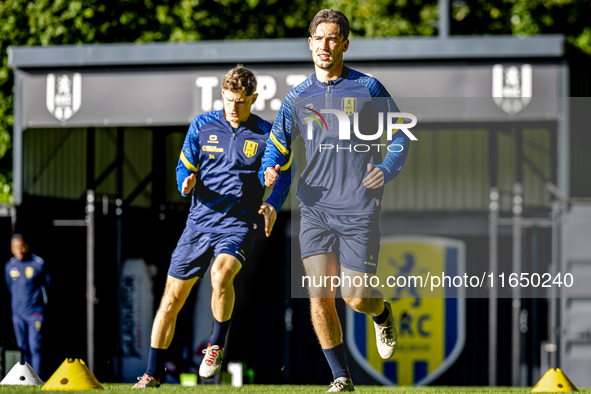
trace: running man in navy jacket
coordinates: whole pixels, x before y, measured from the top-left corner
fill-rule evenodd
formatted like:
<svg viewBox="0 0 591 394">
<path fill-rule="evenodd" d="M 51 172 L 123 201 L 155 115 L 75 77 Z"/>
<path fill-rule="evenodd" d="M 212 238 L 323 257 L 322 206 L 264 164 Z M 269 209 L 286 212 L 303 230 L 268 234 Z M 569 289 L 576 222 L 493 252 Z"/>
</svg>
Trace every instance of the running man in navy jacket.
<svg viewBox="0 0 591 394">
<path fill-rule="evenodd" d="M 47 290 L 49 286 L 50 278 L 44 260 L 36 255 L 30 253 L 28 245 L 21 234 L 15 234 L 11 241 L 11 250 L 14 256 L 5 266 L 5 272 L 6 280 L 11 296 L 12 319 L 18 347 L 23 351 L 24 361 L 29 363 L 39 376 L 42 372 L 42 349 L 44 314 L 47 302 Z"/>
<path fill-rule="evenodd" d="M 310 25 L 309 44 L 315 66 L 315 73 L 287 94 L 275 121 L 259 174 L 262 183 L 270 188 L 280 177 L 281 171 L 276 168 L 285 164 L 291 156 L 291 145 L 298 135 L 302 136 L 306 151 L 307 166 L 300 177 L 297 194 L 301 209 L 300 243 L 302 259 L 308 276 L 316 279 L 339 276 L 339 271 L 349 278 L 374 276 L 377 270 L 380 236 L 378 217 L 384 184 L 393 180 L 401 170 L 406 159 L 410 140 L 401 129 L 393 134 L 388 144 L 379 144 L 380 140 L 367 142 L 375 132 L 380 115 L 384 129 L 387 122 L 403 123 L 404 119 L 393 120 L 398 108 L 385 88 L 377 79 L 344 66 L 343 57 L 349 46 L 349 20 L 340 11 L 322 10 L 316 14 Z M 344 356 L 342 330 L 335 307 L 335 290 L 329 286 L 317 288 L 309 287 L 312 321 L 321 346 L 333 373 L 333 380 L 329 392 L 354 391 Z M 390 305 L 379 290 L 366 285 L 345 287 L 341 284 L 341 294 L 348 305 L 356 311 L 370 315 L 374 321 L 378 351 L 382 358 L 389 359 L 395 352 L 398 336 Z M 359 130 L 354 130 L 355 118 L 364 135 L 360 137 Z"/>
<path fill-rule="evenodd" d="M 224 109 L 203 114 L 195 118 L 191 124 L 184 143 L 176 171 L 179 191 L 184 196 L 191 196 L 192 203 L 185 229 L 172 256 L 164 295 L 154 321 L 151 338 L 151 346 L 147 371 L 133 388 L 158 387 L 164 366 L 165 352 L 172 340 L 177 316 L 193 286 L 209 267 L 211 258 L 215 257 L 211 269 L 214 328 L 199 371 L 200 377 L 209 378 L 220 372 L 224 353 L 223 345 L 229 326 L 235 299 L 233 280 L 250 256 L 256 232 L 264 229 L 266 236 L 270 236 L 278 211 L 287 197 L 296 165 L 290 158 L 281 166 L 276 167 L 282 172 L 268 200 L 261 204 L 265 188 L 258 182 L 258 171 L 272 125 L 251 112 L 251 106 L 257 99 L 255 77 L 251 71 L 238 66 L 227 73 L 222 84 Z"/>
</svg>

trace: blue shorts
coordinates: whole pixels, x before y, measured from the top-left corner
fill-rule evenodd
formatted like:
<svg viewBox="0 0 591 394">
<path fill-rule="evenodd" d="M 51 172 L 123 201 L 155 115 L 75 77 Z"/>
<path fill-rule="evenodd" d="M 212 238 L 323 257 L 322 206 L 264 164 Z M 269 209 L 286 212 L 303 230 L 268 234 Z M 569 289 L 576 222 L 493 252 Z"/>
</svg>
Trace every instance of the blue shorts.
<svg viewBox="0 0 591 394">
<path fill-rule="evenodd" d="M 168 275 L 181 280 L 187 280 L 196 277 L 202 278 L 205 274 L 211 262 L 212 257 L 217 257 L 220 253 L 224 253 L 234 256 L 243 264 L 252 251 L 255 237 L 255 231 L 232 233 L 206 233 L 195 230 L 187 226 L 182 234 L 172 255 L 170 267 L 168 271 Z"/>
<path fill-rule="evenodd" d="M 301 259 L 315 255 L 334 252 L 340 264 L 348 269 L 365 273 L 376 274 L 377 268 L 381 233 L 379 227 L 378 214 L 364 215 L 332 215 L 311 207 L 301 206 L 300 241 Z"/>
</svg>

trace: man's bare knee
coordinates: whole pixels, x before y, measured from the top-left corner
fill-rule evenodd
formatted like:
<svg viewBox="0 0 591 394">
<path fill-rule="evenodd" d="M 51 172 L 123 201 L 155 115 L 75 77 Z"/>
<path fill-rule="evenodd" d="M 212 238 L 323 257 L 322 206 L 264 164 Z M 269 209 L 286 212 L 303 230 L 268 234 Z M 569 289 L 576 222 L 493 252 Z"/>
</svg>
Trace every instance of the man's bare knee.
<svg viewBox="0 0 591 394">
<path fill-rule="evenodd" d="M 173 294 L 165 294 L 162 299 L 159 307 L 157 313 L 163 316 L 173 316 L 177 315 L 181 308 L 182 308 L 183 304 L 179 298 L 179 297 Z"/>
<path fill-rule="evenodd" d="M 363 312 L 367 303 L 370 300 L 363 298 L 344 298 L 344 301 L 353 309 L 358 312 Z"/>
<path fill-rule="evenodd" d="M 170 316 L 176 316 L 183 306 L 186 299 L 192 287 L 199 278 L 194 278 L 187 280 L 181 280 L 169 276 L 166 285 L 164 293 L 159 307 L 157 313 L 165 317 Z"/>
<path fill-rule="evenodd" d="M 220 255 L 214 262 L 211 269 L 211 276 L 212 286 L 214 291 L 221 291 L 230 287 L 233 285 L 233 281 L 243 265 L 235 257 L 228 255 L 224 256 Z"/>
<path fill-rule="evenodd" d="M 235 273 L 230 270 L 222 269 L 213 274 L 211 278 L 212 280 L 212 285 L 213 289 L 219 291 L 227 288 L 232 286 L 235 275 Z"/>
</svg>

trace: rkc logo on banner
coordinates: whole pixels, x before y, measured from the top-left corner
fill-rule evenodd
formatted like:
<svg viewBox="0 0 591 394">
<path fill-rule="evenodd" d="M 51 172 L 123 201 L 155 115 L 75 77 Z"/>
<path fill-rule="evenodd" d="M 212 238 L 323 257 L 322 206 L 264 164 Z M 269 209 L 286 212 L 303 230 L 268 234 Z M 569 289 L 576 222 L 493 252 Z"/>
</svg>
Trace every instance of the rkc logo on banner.
<svg viewBox="0 0 591 394">
<path fill-rule="evenodd" d="M 348 348 L 356 362 L 377 381 L 385 385 L 425 385 L 431 383 L 451 366 L 458 358 L 464 346 L 465 340 L 465 289 L 453 287 L 449 288 L 437 288 L 431 293 L 429 287 L 421 288 L 410 277 L 422 276 L 424 284 L 429 273 L 433 275 L 443 272 L 451 277 L 465 272 L 465 242 L 448 238 L 417 236 L 394 236 L 382 238 L 377 275 L 381 284 L 379 288 L 391 304 L 399 334 L 397 349 L 393 357 L 384 361 L 377 352 L 374 322 L 369 316 L 347 309 L 347 318 L 346 337 Z M 404 287 L 390 287 L 385 284 L 388 277 L 402 277 L 408 278 Z"/>
<path fill-rule="evenodd" d="M 63 123 L 73 116 L 79 109 L 81 105 L 81 73 L 75 73 L 71 76 L 67 74 L 60 75 L 56 78 L 55 74 L 49 73 L 46 79 L 46 106 L 48 110 L 52 115 Z"/>
</svg>

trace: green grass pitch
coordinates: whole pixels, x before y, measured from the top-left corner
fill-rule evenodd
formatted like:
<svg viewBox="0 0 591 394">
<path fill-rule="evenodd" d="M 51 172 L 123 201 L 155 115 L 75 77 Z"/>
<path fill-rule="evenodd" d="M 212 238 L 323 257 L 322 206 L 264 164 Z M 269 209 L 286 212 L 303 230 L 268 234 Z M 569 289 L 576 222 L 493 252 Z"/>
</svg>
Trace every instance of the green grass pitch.
<svg viewBox="0 0 591 394">
<path fill-rule="evenodd" d="M 274 392 L 281 393 L 323 393 L 328 389 L 328 385 L 324 386 L 300 385 L 245 385 L 240 388 L 235 388 L 225 385 L 218 386 L 210 385 L 201 385 L 194 387 L 186 387 L 178 385 L 164 384 L 160 389 L 145 389 L 149 392 L 176 393 L 180 394 L 197 392 L 212 393 L 270 393 Z M 501 387 L 494 388 L 484 387 L 394 387 L 369 386 L 355 386 L 356 392 L 369 394 L 378 393 L 411 394 L 457 394 L 490 393 L 496 394 L 507 393 L 529 393 L 532 388 L 523 388 Z M 42 394 L 49 392 L 41 391 L 41 387 L 21 386 L 0 386 L 0 394 Z M 105 394 L 138 394 L 138 390 L 131 389 L 131 384 L 110 384 L 104 383 Z M 579 389 L 580 394 L 586 393 L 591 394 L 591 388 Z M 77 393 L 75 391 L 61 393 Z"/>
</svg>

